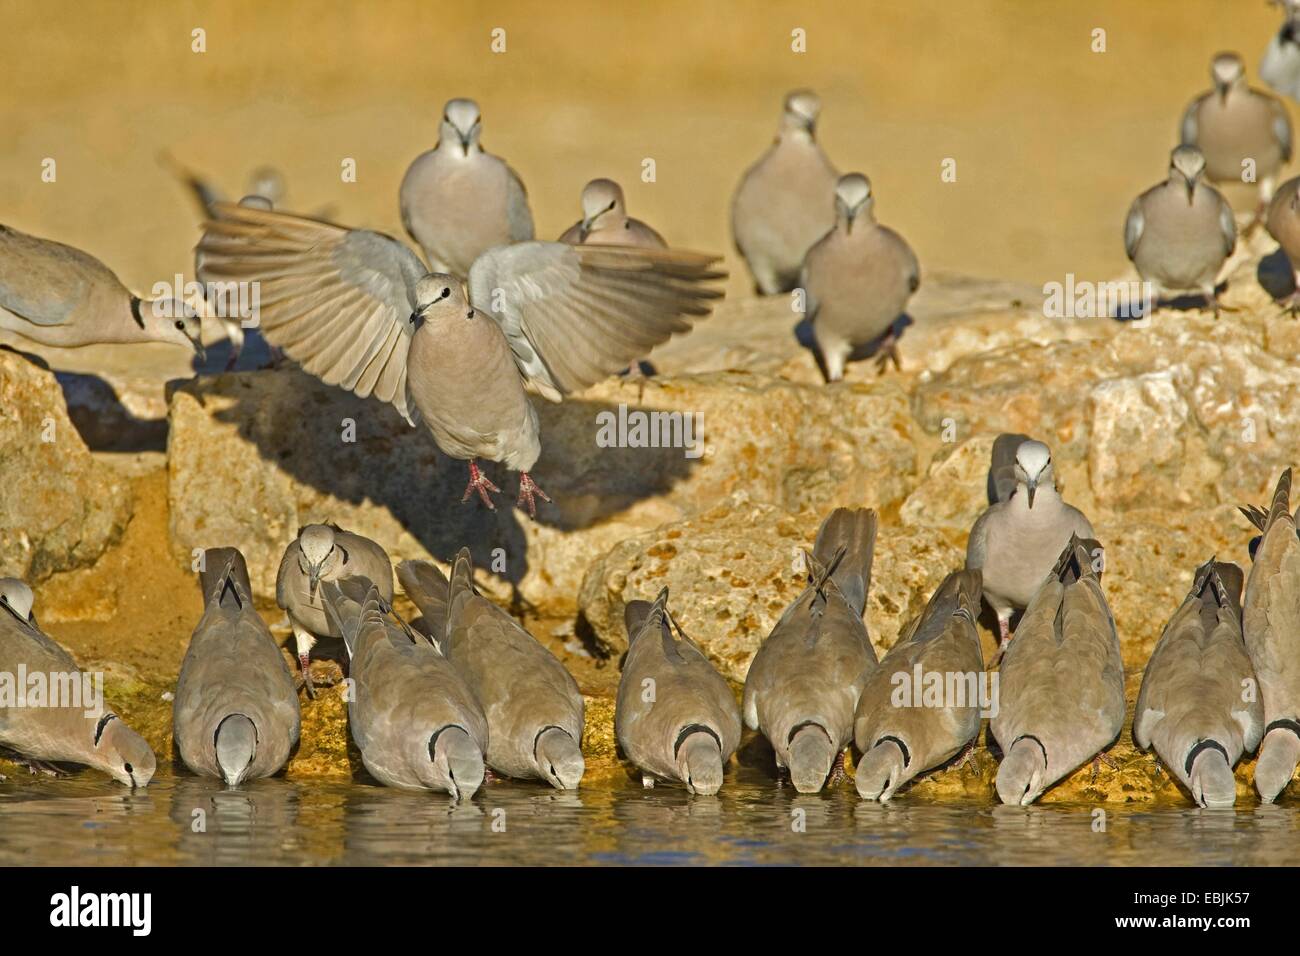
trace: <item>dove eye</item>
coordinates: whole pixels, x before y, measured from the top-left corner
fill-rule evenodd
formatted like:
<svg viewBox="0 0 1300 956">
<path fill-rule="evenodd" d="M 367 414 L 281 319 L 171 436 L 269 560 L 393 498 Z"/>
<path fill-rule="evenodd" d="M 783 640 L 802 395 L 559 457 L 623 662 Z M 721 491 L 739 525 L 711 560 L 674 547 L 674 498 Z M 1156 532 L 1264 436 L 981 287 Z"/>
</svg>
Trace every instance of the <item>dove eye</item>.
<svg viewBox="0 0 1300 956">
<path fill-rule="evenodd" d="M 184 325 L 182 321 L 178 320 L 173 324 L 177 330 L 184 330 Z"/>
<path fill-rule="evenodd" d="M 445 288 L 441 291 L 440 298 L 445 299 L 450 295 L 450 288 Z"/>
</svg>

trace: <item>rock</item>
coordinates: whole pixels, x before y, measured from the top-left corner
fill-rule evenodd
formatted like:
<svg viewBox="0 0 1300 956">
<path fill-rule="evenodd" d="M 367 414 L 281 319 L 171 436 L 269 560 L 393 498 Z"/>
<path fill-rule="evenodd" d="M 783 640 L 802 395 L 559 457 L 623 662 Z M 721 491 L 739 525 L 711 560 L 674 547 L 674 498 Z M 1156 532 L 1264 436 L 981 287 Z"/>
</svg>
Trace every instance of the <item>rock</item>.
<svg viewBox="0 0 1300 956">
<path fill-rule="evenodd" d="M 70 420 L 56 377 L 16 352 L 0 349 L 0 575 L 19 576 L 31 582 L 42 580 L 53 573 L 88 566 L 120 538 L 132 514 L 133 502 L 128 480 L 93 457 Z"/>
</svg>

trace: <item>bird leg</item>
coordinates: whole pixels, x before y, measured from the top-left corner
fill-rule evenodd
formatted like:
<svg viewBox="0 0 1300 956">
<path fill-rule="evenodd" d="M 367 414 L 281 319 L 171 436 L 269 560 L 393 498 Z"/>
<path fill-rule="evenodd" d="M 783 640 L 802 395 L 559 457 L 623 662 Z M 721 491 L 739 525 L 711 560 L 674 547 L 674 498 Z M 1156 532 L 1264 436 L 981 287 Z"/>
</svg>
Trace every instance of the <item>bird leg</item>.
<svg viewBox="0 0 1300 956">
<path fill-rule="evenodd" d="M 1095 783 L 1099 773 L 1100 764 L 1104 762 L 1111 770 L 1119 770 L 1119 764 L 1107 754 L 1103 752 L 1099 752 L 1092 760 L 1090 783 Z"/>
<path fill-rule="evenodd" d="M 469 462 L 470 480 L 461 499 L 462 504 L 468 501 L 473 493 L 477 492 L 484 505 L 490 510 L 496 510 L 490 498 L 489 493 L 499 493 L 500 489 L 488 479 L 478 467 L 475 461 L 471 459 Z"/>
<path fill-rule="evenodd" d="M 839 751 L 836 755 L 831 767 L 826 784 L 827 788 L 833 786 L 841 782 L 846 778 L 845 765 L 845 751 Z"/>
<path fill-rule="evenodd" d="M 310 657 L 309 652 L 303 652 L 298 655 L 303 685 L 310 699 L 315 700 L 316 696 L 315 690 L 310 673 Z"/>
<path fill-rule="evenodd" d="M 1012 636 L 1009 624 L 1009 619 L 1005 619 L 1000 615 L 998 615 L 998 621 L 1000 633 L 1000 642 L 998 648 L 988 664 L 989 667 L 993 667 L 999 663 L 1010 643 Z"/>
<path fill-rule="evenodd" d="M 526 505 L 531 518 L 536 518 L 536 508 L 534 495 L 540 496 L 546 503 L 551 503 L 551 499 L 534 481 L 527 472 L 520 472 L 520 481 L 519 494 L 516 504 L 518 508 Z"/>
<path fill-rule="evenodd" d="M 897 345 L 898 337 L 892 330 L 883 337 L 878 348 L 875 362 L 878 374 L 884 374 L 891 360 L 897 371 L 901 372 L 901 362 Z"/>
<path fill-rule="evenodd" d="M 976 744 L 976 739 L 972 738 L 967 744 L 961 753 L 957 756 L 957 766 L 959 770 L 969 767 L 972 771 L 979 772 L 973 760 Z"/>
</svg>

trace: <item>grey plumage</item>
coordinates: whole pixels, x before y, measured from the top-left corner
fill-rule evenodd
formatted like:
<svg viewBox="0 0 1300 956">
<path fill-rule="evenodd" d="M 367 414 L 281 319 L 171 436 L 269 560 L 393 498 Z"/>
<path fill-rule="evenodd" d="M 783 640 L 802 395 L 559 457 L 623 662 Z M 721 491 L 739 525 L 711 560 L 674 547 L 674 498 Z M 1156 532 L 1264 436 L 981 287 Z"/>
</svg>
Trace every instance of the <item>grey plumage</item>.
<svg viewBox="0 0 1300 956">
<path fill-rule="evenodd" d="M 156 769 L 156 759 L 147 742 L 112 711 L 90 712 L 94 702 L 85 696 L 83 676 L 69 652 L 36 627 L 30 588 L 16 579 L 0 579 L 0 672 L 16 684 L 20 671 L 25 671 L 29 681 L 38 674 L 48 693 L 39 706 L 34 698 L 26 698 L 26 706 L 0 706 L 0 747 L 18 755 L 21 759 L 39 764 L 74 764 L 92 767 L 131 787 L 147 787 Z"/>
<path fill-rule="evenodd" d="M 356 577 L 322 583 L 325 606 L 334 626 L 342 633 L 349 657 L 353 694 L 348 706 L 349 728 L 368 771 L 384 785 L 407 789 L 430 789 L 448 792 L 454 800 L 468 799 L 477 791 L 484 778 L 483 756 L 489 741 L 487 720 L 470 687 L 434 644 L 397 620 L 372 584 Z"/>
<path fill-rule="evenodd" d="M 876 667 L 876 657 L 863 618 L 874 552 L 878 516 L 872 510 L 839 508 L 824 520 L 808 562 L 808 585 L 786 611 L 756 653 L 746 677 L 742 710 L 747 727 L 761 731 L 772 745 L 779 768 L 787 769 L 798 792 L 818 792 L 825 784 L 834 764 L 853 740 L 854 716 L 863 687 Z"/>
<path fill-rule="evenodd" d="M 667 244 L 656 231 L 645 223 L 627 215 L 623 190 L 616 182 L 608 179 L 595 179 L 585 185 L 581 198 L 583 218 L 574 224 L 559 237 L 559 241 L 571 244 L 628 245 L 667 249 Z"/>
<path fill-rule="evenodd" d="M 920 616 L 900 638 L 866 680 L 855 714 L 854 739 L 863 755 L 856 768 L 856 788 L 862 797 L 887 802 L 903 784 L 954 757 L 977 737 L 982 719 L 978 685 L 984 666 L 976 620 L 980 606 L 980 571 L 961 571 L 948 574 Z M 937 674 L 963 698 L 944 699 L 941 706 L 929 706 L 907 694 L 902 707 L 895 704 L 900 681 L 912 684 L 918 667 L 923 679 Z"/>
<path fill-rule="evenodd" d="M 741 719 L 732 690 L 698 646 L 678 628 L 667 612 L 668 589 L 662 589 L 653 605 L 644 601 L 629 602 L 624 615 L 630 641 L 616 697 L 615 732 L 621 751 L 641 770 L 647 787 L 657 778 L 682 782 L 692 793 L 706 795 L 717 793 L 723 782 L 724 766 L 736 749 L 741 738 Z"/>
<path fill-rule="evenodd" d="M 173 736 L 183 761 L 195 774 L 219 777 L 232 786 L 247 780 L 273 775 L 283 768 L 299 738 L 300 712 L 293 678 L 275 640 L 257 612 L 243 556 L 234 548 L 207 549 L 200 581 L 205 601 L 205 611 L 195 630 L 179 673 L 173 706 Z"/>
<path fill-rule="evenodd" d="M 1030 603 L 1001 664 L 997 715 L 991 718 L 990 728 L 1004 755 L 995 782 L 1002 803 L 1026 805 L 1036 800 L 1046 789 L 1107 748 L 1120 734 L 1125 716 L 1124 677 L 1119 640 L 1094 562 L 1101 556 L 1099 543 L 1072 535 L 1059 560 Z"/>
<path fill-rule="evenodd" d="M 434 565 L 421 561 L 403 561 L 396 570 L 405 592 L 421 611 L 436 642 L 464 678 L 483 709 L 490 730 L 486 762 L 495 771 L 516 778 L 540 778 L 560 790 L 577 788 L 585 769 L 580 747 L 584 726 L 584 700 L 576 682 L 558 659 L 504 611 L 476 592 L 473 583 L 473 569 L 468 549 L 462 549 L 456 556 L 450 583 Z"/>
<path fill-rule="evenodd" d="M 1154 747 L 1161 760 L 1190 791 L 1199 806 L 1231 807 L 1237 796 L 1233 768 L 1244 752 L 1254 751 L 1263 734 L 1263 706 L 1254 687 L 1254 673 L 1244 642 L 1241 624 L 1242 571 L 1234 564 L 1217 563 L 1212 559 L 1196 570 L 1191 591 L 1165 628 L 1146 666 L 1136 708 L 1133 729 L 1133 741 L 1144 750 Z"/>
</svg>

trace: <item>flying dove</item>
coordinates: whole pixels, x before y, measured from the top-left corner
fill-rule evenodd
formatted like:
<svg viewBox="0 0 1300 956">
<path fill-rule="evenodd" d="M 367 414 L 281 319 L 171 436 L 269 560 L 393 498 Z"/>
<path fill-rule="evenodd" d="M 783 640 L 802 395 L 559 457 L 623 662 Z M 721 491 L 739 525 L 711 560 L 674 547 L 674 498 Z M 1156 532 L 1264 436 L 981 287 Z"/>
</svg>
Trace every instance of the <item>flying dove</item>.
<svg viewBox="0 0 1300 956">
<path fill-rule="evenodd" d="M 0 224 L 0 327 L 43 345 L 68 348 L 97 344 L 159 342 L 180 345 L 203 356 L 200 320 L 188 304 L 170 297 L 146 301 L 130 292 L 102 262 L 77 248 L 26 234 Z"/>
<path fill-rule="evenodd" d="M 694 794 L 715 795 L 723 783 L 724 766 L 738 746 L 742 732 L 740 714 L 730 687 L 698 646 L 678 628 L 667 611 L 668 588 L 662 589 L 655 602 L 631 601 L 624 610 L 629 643 L 616 698 L 615 731 L 620 750 L 642 771 L 644 786 L 651 787 L 656 779 L 680 781 Z"/>
<path fill-rule="evenodd" d="M 1220 307 L 1215 290 L 1217 276 L 1236 245 L 1236 226 L 1231 207 L 1221 194 L 1204 180 L 1205 158 L 1196 147 L 1180 146 L 1172 152 L 1168 179 L 1142 193 L 1131 206 L 1125 224 L 1125 249 L 1143 280 L 1152 284 L 1156 304 L 1172 292 L 1200 292 L 1218 316 Z"/>
<path fill-rule="evenodd" d="M 342 637 L 326 613 L 319 590 L 320 583 L 354 577 L 362 578 L 375 585 L 382 600 L 391 603 L 393 596 L 393 573 L 390 559 L 382 547 L 370 539 L 344 530 L 332 524 L 313 524 L 300 529 L 298 537 L 287 547 L 277 574 L 276 596 L 278 606 L 286 611 L 295 637 L 296 651 L 305 687 L 310 697 L 316 697 L 309 670 L 311 651 L 319 636 Z"/>
<path fill-rule="evenodd" d="M 476 592 L 473 583 L 473 569 L 468 549 L 461 549 L 455 559 L 450 584 L 434 565 L 421 561 L 405 561 L 396 570 L 404 590 L 424 616 L 433 638 L 466 681 L 484 711 L 488 724 L 487 762 L 491 769 L 509 777 L 544 780 L 559 790 L 576 789 L 586 769 L 580 747 L 584 725 L 584 700 L 575 680 L 557 658 L 503 610 Z"/>
<path fill-rule="evenodd" d="M 207 274 L 216 279 L 260 282 L 260 327 L 266 339 L 326 383 L 392 403 L 413 426 L 421 416 L 439 448 L 453 458 L 469 461 L 470 481 L 462 501 L 476 492 L 490 509 L 489 493 L 500 490 L 479 470 L 475 459 L 488 458 L 520 472 L 519 504 L 535 514 L 535 494 L 549 501 L 528 474 L 540 455 L 539 420 L 525 393 L 526 387 L 553 401 L 612 375 L 709 312 L 709 301 L 722 294 L 705 284 L 724 275 L 711 269 L 715 257 L 681 251 L 527 241 L 486 251 L 469 268 L 468 298 L 459 280 L 429 272 L 409 248 L 385 235 L 256 209 L 222 205 L 219 218 L 208 223 L 200 246 Z"/>
<path fill-rule="evenodd" d="M 805 292 L 805 310 L 821 353 L 828 381 L 841 381 L 846 360 L 856 347 L 880 341 L 878 366 L 882 372 L 890 359 L 900 368 L 894 325 L 920 284 L 919 263 L 902 236 L 875 221 L 874 199 L 868 177 L 854 172 L 840 178 L 835 190 L 835 227 L 809 249 L 803 264 L 801 285 Z"/>
<path fill-rule="evenodd" d="M 1093 563 L 1101 548 L 1095 540 L 1083 540 L 1072 534 L 1059 560 L 1034 597 L 1001 663 L 997 712 L 989 726 L 1004 754 L 995 782 L 1002 803 L 1026 805 L 1036 800 L 1047 788 L 1099 754 L 1119 737 L 1125 717 L 1124 674 L 1117 631 Z"/>
<path fill-rule="evenodd" d="M 584 244 L 627 245 L 664 249 L 667 245 L 659 233 L 643 222 L 627 216 L 623 191 L 617 183 L 608 179 L 595 179 L 586 184 L 581 195 L 583 218 L 560 235 L 559 241 L 575 245 Z"/>
<path fill-rule="evenodd" d="M 981 725 L 981 702 L 978 683 L 985 669 L 976 621 L 980 610 L 980 571 L 962 571 L 949 574 L 929 601 L 921 616 L 903 633 L 865 683 L 854 721 L 854 739 L 863 756 L 856 767 L 856 788 L 862 798 L 887 802 L 902 785 L 962 752 L 975 741 Z M 959 695 L 931 707 L 914 689 L 901 707 L 895 697 L 902 680 L 909 689 L 931 676 L 937 675 Z"/>
<path fill-rule="evenodd" d="M 400 187 L 400 206 L 403 224 L 436 272 L 466 278 L 478 258 L 495 247 L 534 239 L 534 227 L 524 187 L 517 174 L 501 159 L 486 152 L 480 143 L 481 119 L 478 104 L 468 99 L 451 99 L 445 106 L 436 146 L 417 157 L 408 169 Z"/>
<path fill-rule="evenodd" d="M 1190 791 L 1197 804 L 1204 807 L 1232 807 L 1237 796 L 1233 768 L 1245 751 L 1254 751 L 1263 735 L 1263 708 L 1258 693 L 1247 693 L 1255 685 L 1254 672 L 1243 640 L 1240 605 L 1242 572 L 1235 564 L 1217 563 L 1212 559 L 1196 571 L 1191 591 L 1165 628 L 1146 666 L 1136 708 L 1133 729 L 1133 741 L 1145 751 L 1154 747 L 1161 760 Z"/>
<path fill-rule="evenodd" d="M 1248 87 L 1242 58 L 1237 53 L 1219 53 L 1211 61 L 1212 89 L 1198 96 L 1187 108 L 1180 127 L 1182 145 L 1196 147 L 1205 156 L 1205 176 L 1214 183 L 1258 182 L 1257 220 L 1271 199 L 1282 167 L 1290 160 L 1293 148 L 1292 127 L 1284 105 L 1274 96 Z M 1254 174 L 1254 179 L 1245 179 L 1248 170 Z"/>
<path fill-rule="evenodd" d="M 736 247 L 747 263 L 759 294 L 768 295 L 789 291 L 797 285 L 806 252 L 836 224 L 833 203 L 838 173 L 815 140 L 815 127 L 821 106 L 818 96 L 809 90 L 791 91 L 786 97 L 776 141 L 744 175 L 732 201 L 732 229 Z"/>
<path fill-rule="evenodd" d="M 1241 510 L 1262 533 L 1246 585 L 1243 606 L 1243 627 L 1245 642 L 1259 684 L 1264 713 L 1264 734 L 1255 770 L 1255 785 L 1264 803 L 1271 803 L 1289 784 L 1300 761 L 1300 538 L 1295 517 L 1289 511 L 1292 471 L 1288 467 L 1280 477 L 1268 512 L 1249 507 Z"/>
<path fill-rule="evenodd" d="M 1278 32 L 1270 41 L 1260 65 L 1259 72 L 1262 79 L 1277 92 L 1295 99 L 1300 99 L 1300 0 L 1269 0 L 1283 10 L 1283 22 Z"/>
<path fill-rule="evenodd" d="M 146 741 L 113 712 L 92 707 L 97 702 L 84 696 L 85 678 L 68 652 L 39 629 L 32 611 L 34 600 L 30 587 L 18 579 L 0 579 L 0 674 L 12 680 L 15 693 L 19 690 L 19 675 L 25 673 L 23 706 L 0 704 L 0 746 L 34 769 L 53 770 L 52 763 L 85 765 L 104 772 L 122 784 L 135 788 L 147 787 L 156 769 L 155 756 Z M 39 675 L 47 693 L 39 703 L 33 696 L 32 678 Z"/>
<path fill-rule="evenodd" d="M 998 496 L 973 525 L 967 545 L 966 569 L 982 570 L 983 596 L 997 616 L 1000 635 L 999 654 L 1004 652 L 1012 636 L 1010 622 L 1016 610 L 1027 607 L 1073 534 L 1086 539 L 1094 536 L 1093 528 L 1081 511 L 1064 502 L 1055 485 L 1050 449 L 1044 443 L 1008 433 L 995 439 L 988 481 L 990 493 Z"/>
<path fill-rule="evenodd" d="M 874 510 L 838 508 L 822 523 L 811 555 L 807 555 L 808 586 L 785 611 L 756 654 L 746 676 L 741 713 L 749 729 L 760 730 L 772 745 L 779 770 L 787 770 L 798 793 L 814 793 L 843 777 L 843 753 L 853 740 L 854 716 L 862 689 L 876 667 L 877 659 L 863 619 L 870 578 L 878 519 Z"/>
<path fill-rule="evenodd" d="M 173 736 L 184 763 L 196 774 L 218 777 L 230 786 L 277 773 L 285 764 L 300 735 L 300 711 L 293 678 L 273 636 L 257 612 L 243 555 L 234 548 L 207 549 L 200 578 L 206 610 L 195 630 L 180 670 L 173 706 Z"/>
<path fill-rule="evenodd" d="M 393 617 L 389 606 L 372 583 L 357 577 L 322 582 L 322 595 L 333 626 L 342 633 L 349 657 L 353 692 L 348 703 L 349 727 L 368 771 L 383 784 L 397 788 L 439 790 L 449 793 L 454 801 L 471 798 L 484 779 L 484 756 L 489 740 L 488 723 L 470 687 L 434 644 Z"/>
</svg>

